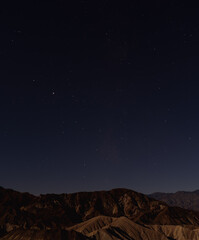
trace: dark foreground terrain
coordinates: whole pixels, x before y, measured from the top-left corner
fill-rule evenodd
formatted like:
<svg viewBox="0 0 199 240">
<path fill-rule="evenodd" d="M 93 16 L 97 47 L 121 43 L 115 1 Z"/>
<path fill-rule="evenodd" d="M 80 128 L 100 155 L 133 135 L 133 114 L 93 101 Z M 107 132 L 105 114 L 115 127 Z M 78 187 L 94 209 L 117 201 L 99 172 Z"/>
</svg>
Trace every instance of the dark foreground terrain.
<svg viewBox="0 0 199 240">
<path fill-rule="evenodd" d="M 45 240 L 59 240 L 63 239 L 73 240 L 86 239 L 99 240 L 103 239 L 108 240 L 114 240 L 118 239 L 131 240 L 199 240 L 199 212 L 188 210 L 178 207 L 169 207 L 166 203 L 150 198 L 145 195 L 126 189 L 116 189 L 109 191 L 85 192 L 70 194 L 50 194 L 38 196 L 34 196 L 28 193 L 21 193 L 11 190 L 0 188 L 0 239 L 9 240 Z"/>
</svg>

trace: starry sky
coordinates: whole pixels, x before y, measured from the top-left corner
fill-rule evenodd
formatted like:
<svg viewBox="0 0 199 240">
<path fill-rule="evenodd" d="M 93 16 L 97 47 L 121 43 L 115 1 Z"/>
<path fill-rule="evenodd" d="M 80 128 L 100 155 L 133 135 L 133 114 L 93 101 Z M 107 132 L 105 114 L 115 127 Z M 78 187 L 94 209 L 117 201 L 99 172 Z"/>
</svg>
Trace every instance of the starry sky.
<svg viewBox="0 0 199 240">
<path fill-rule="evenodd" d="M 129 0 L 124 1 L 102 0 L 98 1 L 84 0 L 72 1 L 56 0 L 2 1 L 0 5 L 0 120 L 0 186 L 21 191 L 27 191 L 35 194 L 101 190 L 123 187 L 146 193 L 151 193 L 157 191 L 172 192 L 180 190 L 194 190 L 199 188 L 199 81 L 199 25 L 198 8 L 194 2 L 169 0 L 165 1 Z"/>
</svg>

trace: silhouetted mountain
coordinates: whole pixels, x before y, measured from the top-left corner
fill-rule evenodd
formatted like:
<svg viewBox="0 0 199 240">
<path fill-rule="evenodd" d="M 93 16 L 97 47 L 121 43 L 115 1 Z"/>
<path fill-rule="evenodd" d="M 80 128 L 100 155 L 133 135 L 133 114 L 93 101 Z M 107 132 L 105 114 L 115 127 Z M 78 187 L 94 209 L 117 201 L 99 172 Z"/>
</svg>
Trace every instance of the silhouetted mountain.
<svg viewBox="0 0 199 240">
<path fill-rule="evenodd" d="M 189 192 L 183 191 L 179 191 L 175 193 L 164 193 L 158 192 L 148 195 L 148 196 L 158 200 L 163 201 L 169 205 L 172 206 L 177 206 L 183 208 L 192 210 L 199 211 L 199 190 L 195 190 L 197 191 Z"/>
<path fill-rule="evenodd" d="M 177 207 L 170 207 L 165 203 L 150 198 L 145 195 L 126 189 L 114 189 L 110 191 L 84 192 L 69 194 L 49 194 L 38 196 L 34 196 L 28 193 L 21 193 L 11 190 L 0 188 L 0 233 L 3 239 L 23 239 L 40 239 L 97 239 L 135 239 L 146 240 L 153 236 L 153 239 L 168 239 L 163 232 L 171 232 L 171 235 L 179 229 L 178 225 L 189 226 L 196 226 L 188 230 L 188 234 L 195 234 L 199 223 L 199 213 Z M 171 231 L 165 228 L 160 227 L 156 229 L 150 225 L 162 226 L 160 225 L 175 225 L 176 227 Z M 184 226 L 179 232 L 179 236 L 184 235 Z"/>
</svg>

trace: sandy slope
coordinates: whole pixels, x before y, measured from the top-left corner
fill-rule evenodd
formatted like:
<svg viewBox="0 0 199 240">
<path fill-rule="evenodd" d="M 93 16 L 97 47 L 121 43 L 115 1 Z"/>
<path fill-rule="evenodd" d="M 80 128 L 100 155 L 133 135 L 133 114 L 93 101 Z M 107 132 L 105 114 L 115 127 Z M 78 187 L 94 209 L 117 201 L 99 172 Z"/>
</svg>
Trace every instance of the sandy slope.
<svg viewBox="0 0 199 240">
<path fill-rule="evenodd" d="M 89 236 L 93 235 L 93 233 L 99 230 L 111 225 L 113 222 L 118 220 L 118 218 L 114 218 L 105 216 L 98 216 L 91 219 L 81 223 L 69 228 L 65 228 L 68 230 L 74 230 L 83 234 Z"/>
<path fill-rule="evenodd" d="M 0 240 L 199 240 L 199 228 L 192 226 L 157 225 L 141 225 L 136 223 L 132 221 L 126 217 L 113 218 L 104 216 L 98 216 L 91 219 L 64 230 L 30 230 L 18 229 L 9 233 L 4 237 Z"/>
<path fill-rule="evenodd" d="M 121 239 L 126 240 L 133 240 L 131 239 L 140 240 L 166 240 L 170 239 L 181 240 L 199 240 L 199 229 L 192 227 L 185 226 L 161 225 L 143 225 L 137 224 L 125 217 L 116 218 L 112 218 L 103 216 L 99 216 L 85 222 L 72 227 L 75 231 L 79 232 L 89 237 L 95 237 L 96 240 L 106 239 L 107 240 L 117 240 Z"/>
<path fill-rule="evenodd" d="M 198 240 L 199 238 L 199 228 L 194 228 L 193 226 L 187 227 L 189 226 L 168 226 L 170 225 L 162 226 L 159 225 L 155 226 L 150 226 L 150 228 L 155 230 L 156 231 L 164 233 L 166 236 L 172 238 L 170 239 L 183 240 Z"/>
<path fill-rule="evenodd" d="M 98 240 L 104 239 L 108 240 L 110 239 L 114 240 L 118 239 L 129 240 L 133 239 L 140 240 L 147 240 L 151 239 L 156 240 L 164 240 L 168 239 L 165 236 L 165 235 L 147 227 L 142 226 L 133 222 L 127 218 L 125 217 L 115 218 L 109 219 L 111 218 L 103 216 L 99 216 L 87 221 L 83 224 L 79 224 L 72 228 L 79 232 L 89 237 L 94 237 Z"/>
</svg>

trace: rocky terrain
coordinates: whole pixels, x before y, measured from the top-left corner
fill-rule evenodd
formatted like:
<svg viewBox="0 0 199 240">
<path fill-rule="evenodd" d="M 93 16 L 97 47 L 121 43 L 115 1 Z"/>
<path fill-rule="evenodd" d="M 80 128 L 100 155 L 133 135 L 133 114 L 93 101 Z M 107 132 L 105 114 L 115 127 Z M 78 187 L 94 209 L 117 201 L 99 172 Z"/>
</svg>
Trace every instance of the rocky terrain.
<svg viewBox="0 0 199 240">
<path fill-rule="evenodd" d="M 155 199 L 166 202 L 168 205 L 173 206 L 177 206 L 182 208 L 189 209 L 197 211 L 199 211 L 199 190 L 195 190 L 197 191 L 189 192 L 183 191 L 179 191 L 175 193 L 163 193 L 159 192 L 151 194 L 148 196 Z"/>
<path fill-rule="evenodd" d="M 114 189 L 110 191 L 87 192 L 83 192 L 71 194 L 59 194 L 61 195 L 51 194 L 36 196 L 27 193 L 21 193 L 11 190 L 0 188 L 0 239 L 9 240 L 32 239 L 30 240 L 57 239 L 88 239 L 99 240 L 103 239 L 144 240 L 150 239 L 157 240 L 171 239 L 182 240 L 188 239 L 199 240 L 199 213 L 177 207 L 169 207 L 166 203 L 150 198 L 145 195 L 126 189 Z"/>
</svg>

